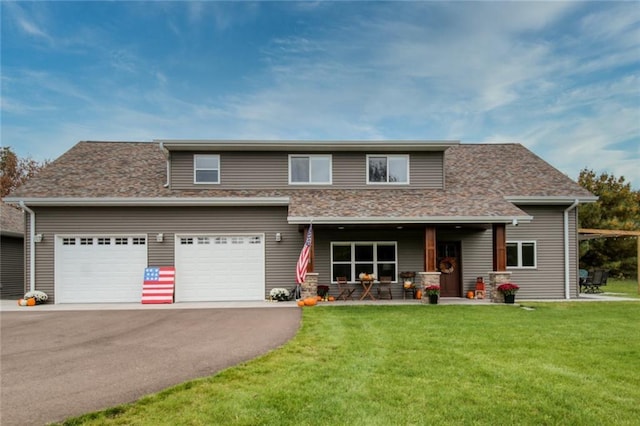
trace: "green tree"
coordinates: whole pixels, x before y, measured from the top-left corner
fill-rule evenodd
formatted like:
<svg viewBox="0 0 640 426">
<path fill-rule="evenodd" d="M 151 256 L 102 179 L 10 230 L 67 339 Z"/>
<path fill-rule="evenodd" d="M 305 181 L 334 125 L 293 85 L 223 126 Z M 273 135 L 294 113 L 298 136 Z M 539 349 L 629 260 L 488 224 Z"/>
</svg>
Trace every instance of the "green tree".
<svg viewBox="0 0 640 426">
<path fill-rule="evenodd" d="M 640 191 L 633 191 L 630 184 L 625 182 L 625 177 L 618 178 L 605 172 L 598 176 L 592 170 L 584 169 L 580 172 L 578 183 L 583 187 L 600 198 L 597 202 L 581 206 L 579 216 L 579 227 L 593 229 L 626 230 L 640 230 Z M 637 276 L 637 243 L 635 237 L 618 237 L 583 241 L 580 245 L 580 266 L 587 269 L 598 267 L 610 270 L 611 275 L 627 277 Z"/>
<path fill-rule="evenodd" d="M 31 158 L 19 158 L 10 147 L 0 147 L 0 198 L 3 198 L 27 180 L 36 174 L 45 166 L 49 163 L 48 159 L 41 163 Z"/>
</svg>

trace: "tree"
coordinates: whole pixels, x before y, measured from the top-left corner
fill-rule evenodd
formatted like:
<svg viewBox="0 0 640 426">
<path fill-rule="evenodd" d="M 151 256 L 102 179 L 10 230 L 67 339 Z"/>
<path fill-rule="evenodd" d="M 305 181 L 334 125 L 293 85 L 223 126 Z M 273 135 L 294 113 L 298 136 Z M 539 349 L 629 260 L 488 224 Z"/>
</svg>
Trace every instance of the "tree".
<svg viewBox="0 0 640 426">
<path fill-rule="evenodd" d="M 5 197 L 23 183 L 36 174 L 45 166 L 49 163 L 48 159 L 41 163 L 29 157 L 27 158 L 20 158 L 12 151 L 11 147 L 0 147 L 0 199 Z"/>
<path fill-rule="evenodd" d="M 622 230 L 640 230 L 640 191 L 633 191 L 630 184 L 625 182 L 625 177 L 617 178 L 604 172 L 598 176 L 591 170 L 584 169 L 580 172 L 578 183 L 583 187 L 600 198 L 597 202 L 581 206 L 579 217 L 579 228 Z M 609 270 L 615 276 L 637 277 L 637 243 L 634 237 L 623 237 L 583 241 L 580 246 L 580 263 L 582 268 L 599 267 Z"/>
</svg>

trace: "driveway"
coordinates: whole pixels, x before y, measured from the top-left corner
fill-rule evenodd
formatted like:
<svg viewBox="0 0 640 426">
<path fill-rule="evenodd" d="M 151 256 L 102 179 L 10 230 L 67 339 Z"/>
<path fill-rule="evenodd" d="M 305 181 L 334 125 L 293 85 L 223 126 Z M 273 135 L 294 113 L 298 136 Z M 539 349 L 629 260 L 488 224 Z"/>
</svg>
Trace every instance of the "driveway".
<svg viewBox="0 0 640 426">
<path fill-rule="evenodd" d="M 1 327 L 1 409 L 0 425 L 39 425 L 133 401 L 143 396 L 192 379 L 211 375 L 225 368 L 253 358 L 282 345 L 295 335 L 300 325 L 301 310 L 290 307 L 264 308 L 177 309 L 53 311 L 26 310 L 0 313 Z"/>
</svg>

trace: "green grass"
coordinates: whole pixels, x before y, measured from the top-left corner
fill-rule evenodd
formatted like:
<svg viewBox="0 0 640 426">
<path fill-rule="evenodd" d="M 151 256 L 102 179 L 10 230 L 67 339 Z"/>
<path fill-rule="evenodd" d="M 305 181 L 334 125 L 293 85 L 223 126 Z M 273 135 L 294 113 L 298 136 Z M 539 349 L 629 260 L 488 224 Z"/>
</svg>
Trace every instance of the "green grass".
<svg viewBox="0 0 640 426">
<path fill-rule="evenodd" d="M 621 296 L 628 297 L 640 298 L 640 294 L 638 292 L 638 281 L 628 279 L 624 280 L 614 279 L 607 279 L 607 286 L 602 286 L 601 288 L 603 292 Z"/>
<path fill-rule="evenodd" d="M 179 425 L 366 425 L 451 424 L 488 425 L 637 425 L 640 416 L 640 302 L 528 303 L 527 309 L 507 305 L 475 306 L 464 305 L 338 306 L 332 305 L 304 308 L 302 328 L 296 337 L 283 347 L 253 361 L 225 370 L 212 377 L 185 383 L 127 405 L 69 420 L 64 424 Z"/>
</svg>

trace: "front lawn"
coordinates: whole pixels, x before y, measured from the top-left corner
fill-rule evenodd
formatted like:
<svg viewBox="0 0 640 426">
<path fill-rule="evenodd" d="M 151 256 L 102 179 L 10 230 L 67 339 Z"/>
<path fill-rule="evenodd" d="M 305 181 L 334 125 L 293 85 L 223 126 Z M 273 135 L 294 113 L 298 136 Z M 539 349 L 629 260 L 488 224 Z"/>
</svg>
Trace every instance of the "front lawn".
<svg viewBox="0 0 640 426">
<path fill-rule="evenodd" d="M 186 383 L 127 405 L 69 420 L 64 424 L 189 425 L 296 425 L 495 424 L 638 425 L 640 411 L 640 302 L 620 302 L 527 303 L 527 309 L 507 305 L 475 306 L 462 305 L 340 306 L 336 303 L 304 309 L 303 325 L 298 335 L 283 347 L 255 360 L 224 371 L 212 377 Z"/>
</svg>

